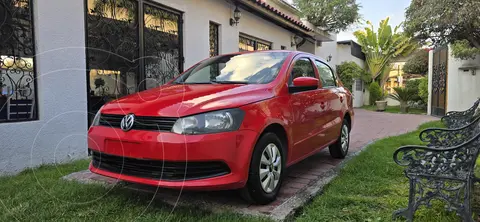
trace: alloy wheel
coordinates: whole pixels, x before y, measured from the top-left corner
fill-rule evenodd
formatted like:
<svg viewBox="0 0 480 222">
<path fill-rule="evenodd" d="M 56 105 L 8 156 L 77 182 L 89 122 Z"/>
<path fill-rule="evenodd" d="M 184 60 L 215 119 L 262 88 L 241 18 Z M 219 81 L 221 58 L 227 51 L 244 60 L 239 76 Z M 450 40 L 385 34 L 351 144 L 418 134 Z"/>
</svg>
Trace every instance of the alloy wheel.
<svg viewBox="0 0 480 222">
<path fill-rule="evenodd" d="M 278 148 L 273 142 L 267 145 L 262 153 L 259 169 L 259 174 L 261 185 L 263 189 L 266 193 L 272 193 L 277 186 L 280 180 L 282 165 L 282 159 L 281 154 Z"/>
<path fill-rule="evenodd" d="M 341 145 L 342 151 L 346 152 L 348 150 L 349 142 L 349 130 L 347 125 L 343 125 L 342 127 L 341 140 Z"/>
</svg>

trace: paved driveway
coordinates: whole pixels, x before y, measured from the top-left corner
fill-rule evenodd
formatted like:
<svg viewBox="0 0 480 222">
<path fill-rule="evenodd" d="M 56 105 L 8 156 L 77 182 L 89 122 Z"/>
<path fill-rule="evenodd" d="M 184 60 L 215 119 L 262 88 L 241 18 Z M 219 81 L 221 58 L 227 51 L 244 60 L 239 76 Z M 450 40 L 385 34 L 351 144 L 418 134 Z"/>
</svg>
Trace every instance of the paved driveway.
<svg viewBox="0 0 480 222">
<path fill-rule="evenodd" d="M 288 174 L 278 199 L 270 205 L 260 206 L 248 205 L 234 192 L 230 191 L 214 192 L 194 192 L 176 191 L 160 189 L 158 190 L 147 187 L 136 185 L 127 185 L 128 188 L 144 190 L 154 192 L 157 199 L 173 205 L 190 205 L 203 206 L 208 209 L 218 210 L 227 209 L 242 213 L 257 215 L 269 215 L 276 219 L 282 219 L 293 211 L 293 209 L 302 204 L 309 196 L 317 193 L 324 181 L 328 181 L 332 176 L 333 169 L 343 160 L 334 159 L 329 156 L 328 148 L 288 169 Z M 380 138 L 402 134 L 406 132 L 415 130 L 422 123 L 439 119 L 430 116 L 420 115 L 400 114 L 382 113 L 357 109 L 355 112 L 354 126 L 351 134 L 351 139 L 350 154 L 355 153 L 369 143 Z M 74 179 L 101 180 L 108 183 L 113 183 L 116 181 L 107 179 L 97 175 L 93 175 L 87 172 L 80 172 L 76 175 L 69 175 Z"/>
</svg>

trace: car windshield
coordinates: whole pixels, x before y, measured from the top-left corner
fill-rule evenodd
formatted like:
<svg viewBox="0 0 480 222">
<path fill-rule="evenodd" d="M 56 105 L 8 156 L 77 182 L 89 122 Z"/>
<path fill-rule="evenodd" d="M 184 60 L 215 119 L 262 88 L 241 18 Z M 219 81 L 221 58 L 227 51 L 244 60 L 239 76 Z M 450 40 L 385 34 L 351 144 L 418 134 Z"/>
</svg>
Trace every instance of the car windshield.
<svg viewBox="0 0 480 222">
<path fill-rule="evenodd" d="M 232 55 L 226 55 L 214 57 L 199 64 L 176 80 L 175 84 L 264 84 L 273 81 L 277 76 L 285 58 L 288 56 L 289 52 L 255 52 L 257 53 L 252 53 Z"/>
</svg>

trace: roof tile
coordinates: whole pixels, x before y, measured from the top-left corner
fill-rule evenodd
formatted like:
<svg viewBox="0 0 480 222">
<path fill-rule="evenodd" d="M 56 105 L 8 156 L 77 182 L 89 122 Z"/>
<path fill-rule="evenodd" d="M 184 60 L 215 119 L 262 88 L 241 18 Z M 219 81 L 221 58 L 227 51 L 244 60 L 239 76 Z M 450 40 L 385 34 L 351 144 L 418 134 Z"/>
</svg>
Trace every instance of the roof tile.
<svg viewBox="0 0 480 222">
<path fill-rule="evenodd" d="M 255 3 L 260 6 L 267 9 L 268 10 L 283 18 L 283 19 L 288 21 L 296 25 L 305 30 L 310 31 L 314 31 L 301 22 L 289 16 L 277 9 L 273 7 L 265 2 L 261 0 L 250 0 L 250 1 Z"/>
</svg>

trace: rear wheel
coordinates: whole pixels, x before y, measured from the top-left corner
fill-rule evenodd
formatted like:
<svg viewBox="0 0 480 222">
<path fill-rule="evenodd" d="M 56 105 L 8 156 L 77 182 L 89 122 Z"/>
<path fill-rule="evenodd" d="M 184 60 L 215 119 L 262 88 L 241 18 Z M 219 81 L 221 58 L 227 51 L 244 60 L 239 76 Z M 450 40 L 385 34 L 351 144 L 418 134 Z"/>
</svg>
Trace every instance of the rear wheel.
<svg viewBox="0 0 480 222">
<path fill-rule="evenodd" d="M 342 125 L 340 135 L 337 141 L 333 144 L 329 146 L 330 155 L 334 158 L 338 158 L 341 159 L 345 158 L 348 152 L 350 139 L 350 127 L 347 120 L 344 119 Z"/>
<path fill-rule="evenodd" d="M 255 147 L 250 165 L 249 176 L 246 186 L 241 191 L 242 197 L 250 202 L 260 204 L 267 204 L 275 200 L 277 196 L 282 183 L 285 165 L 285 161 L 283 145 L 278 137 L 273 133 L 266 133 L 260 138 Z"/>
</svg>

